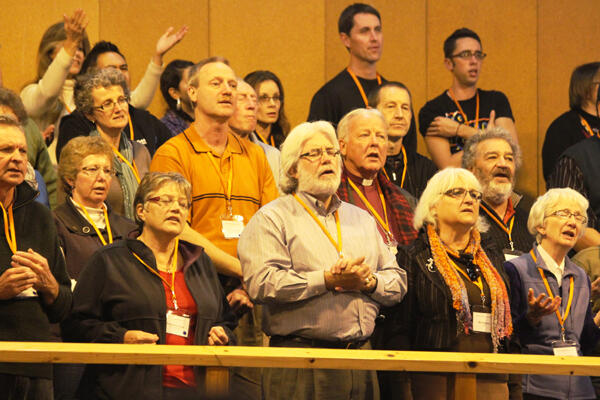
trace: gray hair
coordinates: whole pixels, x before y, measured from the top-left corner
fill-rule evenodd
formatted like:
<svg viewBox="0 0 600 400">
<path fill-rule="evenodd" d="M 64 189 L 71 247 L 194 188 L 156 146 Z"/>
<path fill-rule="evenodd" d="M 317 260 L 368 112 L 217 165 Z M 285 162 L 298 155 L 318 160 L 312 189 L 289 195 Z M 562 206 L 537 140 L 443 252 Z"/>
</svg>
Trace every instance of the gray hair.
<svg viewBox="0 0 600 400">
<path fill-rule="evenodd" d="M 156 191 L 166 184 L 173 183 L 178 187 L 179 193 L 184 195 L 191 205 L 191 185 L 180 173 L 174 172 L 148 172 L 141 181 L 138 187 L 134 198 L 133 205 L 134 210 L 136 210 L 139 204 L 144 205 L 150 197 L 152 193 Z M 138 217 L 137 212 L 134 211 L 135 219 L 141 229 L 143 226 L 143 221 Z"/>
<path fill-rule="evenodd" d="M 536 242 L 541 243 L 541 236 L 537 229 L 543 226 L 545 217 L 546 217 L 549 210 L 557 206 L 559 202 L 566 200 L 575 201 L 579 206 L 583 213 L 587 213 L 587 211 L 589 204 L 588 200 L 578 192 L 570 188 L 554 188 L 549 190 L 544 194 L 538 197 L 531 208 L 527 223 L 528 230 L 531 234 L 536 236 Z M 582 225 L 579 238 L 583 235 L 587 222 Z"/>
<path fill-rule="evenodd" d="M 298 184 L 298 180 L 290 175 L 297 171 L 297 166 L 304 143 L 313 136 L 319 133 L 324 134 L 336 150 L 339 150 L 339 144 L 336 138 L 335 131 L 331 123 L 324 121 L 317 121 L 315 122 L 305 122 L 300 124 L 290 131 L 281 147 L 280 172 L 279 186 L 282 192 L 286 194 L 290 194 L 296 191 Z"/>
<path fill-rule="evenodd" d="M 513 138 L 504 128 L 496 126 L 492 128 L 486 129 L 475 134 L 466 141 L 463 148 L 462 167 L 466 169 L 471 169 L 474 167 L 477 155 L 477 147 L 481 142 L 492 139 L 501 139 L 506 141 L 512 149 L 516 171 L 521 167 L 522 159 L 522 155 L 520 147 Z"/>
<path fill-rule="evenodd" d="M 122 73 L 113 68 L 104 68 L 106 69 L 96 70 L 83 75 L 77 78 L 74 90 L 74 101 L 78 110 L 87 115 L 92 114 L 94 107 L 94 103 L 92 95 L 92 90 L 100 87 L 107 88 L 114 86 L 121 86 L 124 94 L 128 100 L 130 93 L 125 78 Z"/>
<path fill-rule="evenodd" d="M 222 63 L 229 66 L 229 62 L 226 58 L 219 56 L 212 56 L 202 60 L 190 67 L 190 70 L 188 76 L 188 86 L 198 87 L 199 81 L 198 73 L 202 67 L 208 64 L 215 63 Z"/>
<path fill-rule="evenodd" d="M 470 171 L 460 168 L 450 168 L 450 167 L 439 171 L 429 180 L 425 189 L 422 194 L 416 207 L 414 213 L 413 225 L 416 230 L 420 230 L 426 224 L 430 224 L 437 229 L 437 215 L 433 214 L 432 209 L 441 199 L 446 191 L 453 189 L 458 182 L 462 182 L 468 184 L 481 191 L 481 186 L 478 180 Z M 481 232 L 487 231 L 488 226 L 480 215 L 476 225 L 477 229 Z"/>
<path fill-rule="evenodd" d="M 379 110 L 375 109 L 358 108 L 348 113 L 342 118 L 338 124 L 337 131 L 337 136 L 339 140 L 345 140 L 349 133 L 351 128 L 352 121 L 359 117 L 377 117 L 382 121 L 387 133 L 387 124 L 382 114 Z"/>
</svg>

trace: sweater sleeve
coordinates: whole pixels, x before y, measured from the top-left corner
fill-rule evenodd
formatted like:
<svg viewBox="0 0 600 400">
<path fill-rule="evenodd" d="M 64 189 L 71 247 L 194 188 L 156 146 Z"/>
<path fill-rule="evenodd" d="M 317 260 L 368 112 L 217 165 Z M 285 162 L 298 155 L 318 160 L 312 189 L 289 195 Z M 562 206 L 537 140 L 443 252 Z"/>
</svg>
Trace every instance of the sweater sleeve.
<svg viewBox="0 0 600 400">
<path fill-rule="evenodd" d="M 150 105 L 157 89 L 162 71 L 162 67 L 155 64 L 151 60 L 142 79 L 138 84 L 135 90 L 131 91 L 131 97 L 130 104 L 135 107 L 145 109 Z"/>
<path fill-rule="evenodd" d="M 60 94 L 65 81 L 68 75 L 73 59 L 62 47 L 38 83 L 31 84 L 25 87 L 21 93 L 21 98 L 27 112 L 30 117 L 39 117 L 45 113 L 51 100 L 57 98 Z"/>
</svg>

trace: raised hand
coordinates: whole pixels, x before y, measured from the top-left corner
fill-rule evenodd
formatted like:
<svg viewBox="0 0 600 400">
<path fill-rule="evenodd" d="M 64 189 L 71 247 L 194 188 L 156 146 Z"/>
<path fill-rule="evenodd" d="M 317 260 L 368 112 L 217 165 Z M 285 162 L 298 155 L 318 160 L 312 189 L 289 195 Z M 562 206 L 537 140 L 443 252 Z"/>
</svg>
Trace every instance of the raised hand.
<svg viewBox="0 0 600 400">
<path fill-rule="evenodd" d="M 181 41 L 188 31 L 190 29 L 184 25 L 177 32 L 173 33 L 174 27 L 169 27 L 166 31 L 158 40 L 156 46 L 156 52 L 154 56 L 153 61 L 158 65 L 162 65 L 162 59 L 165 54 L 178 43 Z"/>
<path fill-rule="evenodd" d="M 543 293 L 536 297 L 535 296 L 532 288 L 530 288 L 528 292 L 528 302 L 529 308 L 526 317 L 531 326 L 537 326 L 540 322 L 542 317 L 556 312 L 561 304 L 561 299 L 558 295 L 552 299 L 548 297 Z"/>
<path fill-rule="evenodd" d="M 85 30 L 89 22 L 86 14 L 80 7 L 74 11 L 72 16 L 63 15 L 66 38 L 63 46 L 70 56 L 74 56 L 76 52 L 79 48 L 84 36 Z"/>
</svg>

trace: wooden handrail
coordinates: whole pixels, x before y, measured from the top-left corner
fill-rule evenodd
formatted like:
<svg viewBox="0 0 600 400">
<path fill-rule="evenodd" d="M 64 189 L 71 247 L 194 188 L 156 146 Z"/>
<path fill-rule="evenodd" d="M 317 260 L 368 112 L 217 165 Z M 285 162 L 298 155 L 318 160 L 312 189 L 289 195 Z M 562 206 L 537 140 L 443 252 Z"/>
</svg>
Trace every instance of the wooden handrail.
<svg viewBox="0 0 600 400">
<path fill-rule="evenodd" d="M 357 350 L 227 346 L 192 346 L 68 343 L 28 342 L 0 342 L 0 362 L 43 363 L 129 364 L 163 365 L 170 364 L 227 367 L 241 366 L 248 367 L 341 369 L 419 371 L 434 372 L 540 374 L 600 376 L 600 357 L 573 357 L 505 354 Z"/>
</svg>

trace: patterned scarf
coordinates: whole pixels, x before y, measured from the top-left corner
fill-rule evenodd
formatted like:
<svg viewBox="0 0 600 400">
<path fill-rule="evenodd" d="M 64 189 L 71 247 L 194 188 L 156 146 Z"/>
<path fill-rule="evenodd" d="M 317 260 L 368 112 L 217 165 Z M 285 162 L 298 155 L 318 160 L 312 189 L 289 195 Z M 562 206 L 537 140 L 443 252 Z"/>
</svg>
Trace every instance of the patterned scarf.
<svg viewBox="0 0 600 400">
<path fill-rule="evenodd" d="M 494 354 L 497 352 L 500 340 L 511 335 L 513 331 L 508 295 L 507 290 L 502 279 L 480 245 L 480 233 L 473 228 L 470 240 L 465 252 L 473 256 L 473 261 L 480 269 L 483 276 L 489 287 L 491 296 L 492 325 L 491 334 Z M 438 270 L 452 294 L 453 307 L 456 311 L 457 325 L 459 330 L 463 329 L 466 335 L 472 330 L 472 318 L 465 284 L 458 271 L 452 266 L 447 250 L 432 225 L 427 224 L 427 233 L 433 260 Z"/>
<path fill-rule="evenodd" d="M 380 186 L 384 198 L 391 211 L 388 216 L 390 225 L 394 224 L 396 226 L 400 236 L 395 238 L 400 245 L 407 245 L 412 243 L 418 235 L 418 231 L 414 230 L 412 222 L 414 216 L 410 205 L 398 187 L 394 184 L 382 173 L 378 173 L 377 180 Z M 341 200 L 354 204 L 361 201 L 355 193 L 351 193 L 349 188 L 347 170 L 343 168 L 340 185 L 338 189 L 337 193 Z"/>
</svg>

